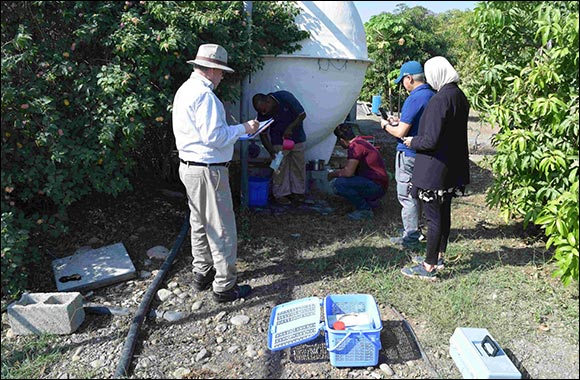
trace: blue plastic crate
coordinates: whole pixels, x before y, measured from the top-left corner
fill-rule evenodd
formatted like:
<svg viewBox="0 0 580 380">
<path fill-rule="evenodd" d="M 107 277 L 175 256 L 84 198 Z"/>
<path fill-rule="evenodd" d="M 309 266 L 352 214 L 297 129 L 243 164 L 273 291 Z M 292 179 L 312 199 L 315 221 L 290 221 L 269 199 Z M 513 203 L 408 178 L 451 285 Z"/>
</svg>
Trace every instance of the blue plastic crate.
<svg viewBox="0 0 580 380">
<path fill-rule="evenodd" d="M 379 352 L 381 348 L 380 333 L 382 329 L 382 322 L 377 305 L 373 297 L 367 294 L 349 294 L 345 295 L 330 295 L 325 298 L 324 309 L 326 321 L 326 344 L 329 352 L 331 364 L 336 367 L 376 366 L 378 362 Z M 349 326 L 347 322 L 346 330 L 337 330 L 332 328 L 336 320 L 347 321 L 357 322 Z"/>
<path fill-rule="evenodd" d="M 351 367 L 374 366 L 378 364 L 378 353 L 381 348 L 380 335 L 382 328 L 382 323 L 376 302 L 372 296 L 367 294 L 348 294 L 344 295 L 328 295 L 323 302 L 318 297 L 311 297 L 293 301 L 275 306 L 271 312 L 268 335 L 268 349 L 275 351 L 295 346 L 314 340 L 324 328 L 326 347 L 329 352 L 330 362 L 334 367 Z M 337 330 L 332 327 L 338 319 L 345 324 L 345 330 Z M 323 307 L 325 321 L 321 322 L 321 307 Z"/>
</svg>

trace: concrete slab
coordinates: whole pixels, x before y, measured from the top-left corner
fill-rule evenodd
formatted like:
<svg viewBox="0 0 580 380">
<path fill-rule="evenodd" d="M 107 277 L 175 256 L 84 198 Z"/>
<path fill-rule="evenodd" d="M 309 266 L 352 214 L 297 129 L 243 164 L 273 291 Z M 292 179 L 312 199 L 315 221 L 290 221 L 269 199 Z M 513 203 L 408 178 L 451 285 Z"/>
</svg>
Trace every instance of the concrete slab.
<svg viewBox="0 0 580 380">
<path fill-rule="evenodd" d="M 136 277 L 136 270 L 122 242 L 116 244 L 81 252 L 75 254 L 64 258 L 53 260 L 52 265 L 58 291 L 81 291 L 93 289 L 105 286 L 130 279 Z"/>
</svg>

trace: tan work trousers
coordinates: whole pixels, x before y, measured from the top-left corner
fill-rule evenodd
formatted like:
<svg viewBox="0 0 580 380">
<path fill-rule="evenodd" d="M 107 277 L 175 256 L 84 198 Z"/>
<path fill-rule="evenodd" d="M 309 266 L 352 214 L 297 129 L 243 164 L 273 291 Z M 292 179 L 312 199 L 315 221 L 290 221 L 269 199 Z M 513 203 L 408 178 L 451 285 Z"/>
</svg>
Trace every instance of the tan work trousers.
<svg viewBox="0 0 580 380">
<path fill-rule="evenodd" d="M 215 279 L 212 285 L 215 292 L 220 292 L 231 289 L 236 283 L 237 277 L 237 232 L 235 216 L 229 180 L 229 169 L 224 166 L 218 166 L 206 167 L 189 165 L 181 163 L 179 169 L 180 178 L 186 189 L 190 211 L 191 241 L 193 259 L 192 263 L 194 271 L 205 275 L 213 266 L 216 271 Z"/>
<path fill-rule="evenodd" d="M 272 180 L 272 195 L 276 198 L 293 194 L 305 194 L 306 177 L 305 156 L 305 143 L 296 143 L 292 150 L 284 151 L 283 150 L 284 156 L 278 171 L 273 173 Z M 282 150 L 282 145 L 274 145 L 273 147 L 277 152 Z"/>
</svg>

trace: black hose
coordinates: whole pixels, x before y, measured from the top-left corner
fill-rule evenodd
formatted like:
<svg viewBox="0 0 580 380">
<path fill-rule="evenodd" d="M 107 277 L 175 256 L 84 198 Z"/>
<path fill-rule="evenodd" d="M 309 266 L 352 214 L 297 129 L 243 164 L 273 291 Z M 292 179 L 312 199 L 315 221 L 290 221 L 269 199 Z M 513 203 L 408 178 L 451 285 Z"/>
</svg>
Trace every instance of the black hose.
<svg viewBox="0 0 580 380">
<path fill-rule="evenodd" d="M 120 361 L 115 371 L 114 378 L 119 378 L 128 376 L 128 369 L 133 355 L 139 328 L 144 320 L 153 297 L 164 278 L 183 242 L 190 227 L 189 219 L 190 213 L 188 208 L 180 233 L 173 246 L 169 255 L 165 260 L 162 266 L 151 285 L 150 285 L 141 302 L 131 325 L 121 355 Z"/>
</svg>

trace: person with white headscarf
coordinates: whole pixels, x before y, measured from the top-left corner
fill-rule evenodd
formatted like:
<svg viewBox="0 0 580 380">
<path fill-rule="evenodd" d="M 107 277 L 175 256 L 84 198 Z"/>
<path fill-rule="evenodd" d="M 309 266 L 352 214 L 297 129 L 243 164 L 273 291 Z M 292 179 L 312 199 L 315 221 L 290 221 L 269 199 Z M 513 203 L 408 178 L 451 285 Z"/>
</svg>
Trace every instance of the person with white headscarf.
<svg viewBox="0 0 580 380">
<path fill-rule="evenodd" d="M 460 193 L 464 193 L 465 187 L 470 183 L 467 126 L 470 106 L 465 95 L 458 85 L 459 75 L 446 58 L 439 56 L 425 61 L 424 68 L 426 80 L 437 92 L 430 100 L 420 120 L 418 135 L 404 138 L 404 144 L 417 152 L 411 182 L 411 195 L 421 201 L 428 225 L 426 257 L 419 256 L 414 258 L 415 265 L 403 268 L 402 272 L 405 276 L 430 280 L 437 280 L 437 269 L 442 269 L 444 265 L 443 258 L 447 248 L 451 223 L 451 199 Z"/>
</svg>

